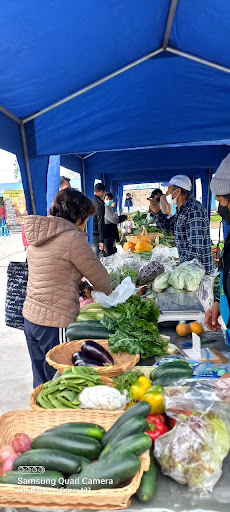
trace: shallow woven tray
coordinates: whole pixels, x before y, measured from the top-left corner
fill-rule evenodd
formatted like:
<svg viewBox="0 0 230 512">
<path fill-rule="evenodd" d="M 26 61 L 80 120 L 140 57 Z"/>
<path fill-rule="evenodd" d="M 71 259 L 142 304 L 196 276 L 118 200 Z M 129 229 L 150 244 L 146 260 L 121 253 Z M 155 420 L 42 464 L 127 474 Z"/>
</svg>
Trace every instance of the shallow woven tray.
<svg viewBox="0 0 230 512">
<path fill-rule="evenodd" d="M 129 485 L 121 488 L 90 491 L 86 493 L 80 492 L 64 492 L 55 488 L 47 488 L 18 485 L 0 485 L 0 506 L 20 508 L 25 507 L 40 507 L 64 509 L 120 509 L 129 507 L 131 497 L 138 489 L 144 471 L 147 471 L 149 467 L 149 451 L 141 456 L 141 469 L 134 477 Z M 55 410 L 43 412 L 39 411 L 22 411 L 18 410 L 6 413 L 0 419 L 0 447 L 6 444 L 10 444 L 15 434 L 19 432 L 23 432 L 28 434 L 33 439 L 40 434 L 49 428 L 68 422 L 87 422 L 101 424 L 107 431 L 122 413 L 89 411 L 77 411 L 77 415 L 74 411 Z"/>
<path fill-rule="evenodd" d="M 47 363 L 61 373 L 66 369 L 73 365 L 71 360 L 73 353 L 80 351 L 82 343 L 87 340 L 83 339 L 81 340 L 77 340 L 58 345 L 49 351 L 46 355 L 46 359 Z M 123 374 L 127 370 L 132 369 L 139 361 L 141 357 L 137 354 L 131 354 L 119 352 L 118 354 L 111 354 L 114 360 L 115 364 L 110 366 L 100 367 L 93 367 L 97 371 L 99 375 L 109 377 L 115 377 Z M 107 350 L 109 349 L 108 342 L 107 340 L 94 340 Z"/>
<path fill-rule="evenodd" d="M 36 399 L 39 394 L 42 390 L 43 386 L 43 384 L 34 389 L 30 397 L 30 405 L 31 409 L 36 410 L 43 411 L 47 411 L 47 409 L 41 407 L 36 401 Z M 101 380 L 104 385 L 108 386 L 113 387 L 113 381 L 111 378 L 105 377 L 101 377 Z M 77 413 L 78 412 L 78 408 L 74 411 Z M 73 409 L 67 409 L 69 412 L 69 410 L 73 411 Z M 81 408 L 80 411 L 83 411 Z M 56 409 L 51 409 L 54 410 Z M 120 410 L 119 413 L 121 412 Z"/>
</svg>

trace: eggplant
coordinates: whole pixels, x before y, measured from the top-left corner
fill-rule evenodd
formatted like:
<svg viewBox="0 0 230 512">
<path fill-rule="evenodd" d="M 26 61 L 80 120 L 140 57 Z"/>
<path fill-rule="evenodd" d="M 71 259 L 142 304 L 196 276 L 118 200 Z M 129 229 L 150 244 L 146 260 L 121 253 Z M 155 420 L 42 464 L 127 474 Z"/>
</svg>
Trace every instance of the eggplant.
<svg viewBox="0 0 230 512">
<path fill-rule="evenodd" d="M 90 357 L 99 361 L 102 363 L 107 364 L 114 365 L 114 361 L 112 357 L 109 353 L 109 352 L 104 349 L 101 345 L 92 340 L 86 340 L 81 346 L 81 350 L 84 354 L 85 356 Z"/>
<path fill-rule="evenodd" d="M 91 366 L 89 367 L 96 366 L 105 366 L 100 361 L 86 357 L 87 356 L 83 354 L 82 357 L 79 357 L 75 359 L 74 366 Z"/>
<path fill-rule="evenodd" d="M 83 356 L 84 358 L 84 356 L 83 352 L 79 351 L 79 352 L 74 353 L 72 357 L 72 361 L 73 365 L 74 365 L 76 361 L 82 359 Z"/>
</svg>

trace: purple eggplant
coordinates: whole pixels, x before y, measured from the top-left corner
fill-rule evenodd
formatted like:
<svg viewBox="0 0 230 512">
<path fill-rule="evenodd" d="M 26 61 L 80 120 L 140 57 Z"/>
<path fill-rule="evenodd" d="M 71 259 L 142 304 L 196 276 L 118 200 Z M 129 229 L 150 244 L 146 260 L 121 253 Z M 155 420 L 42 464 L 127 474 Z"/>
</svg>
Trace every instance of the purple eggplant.
<svg viewBox="0 0 230 512">
<path fill-rule="evenodd" d="M 97 360 L 101 362 L 102 363 L 107 364 L 114 365 L 114 361 L 112 357 L 109 353 L 109 352 L 104 349 L 100 344 L 92 340 L 86 340 L 81 346 L 81 350 L 84 354 L 86 356 Z"/>
<path fill-rule="evenodd" d="M 96 366 L 103 366 L 103 362 L 102 364 L 100 361 L 93 359 L 90 358 L 83 354 L 82 357 L 78 357 L 75 359 L 74 366 L 91 366 L 89 367 Z"/>
<path fill-rule="evenodd" d="M 79 352 L 74 353 L 72 357 L 72 361 L 73 365 L 74 365 L 76 361 L 82 359 L 83 356 L 84 358 L 84 356 L 83 352 L 79 351 Z"/>
</svg>

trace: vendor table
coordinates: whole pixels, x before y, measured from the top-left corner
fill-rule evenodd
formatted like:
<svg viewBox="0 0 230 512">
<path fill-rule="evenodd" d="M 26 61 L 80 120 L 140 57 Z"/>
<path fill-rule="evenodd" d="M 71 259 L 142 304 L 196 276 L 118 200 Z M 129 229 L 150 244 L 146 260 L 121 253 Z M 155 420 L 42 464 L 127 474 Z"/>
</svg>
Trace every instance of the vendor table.
<svg viewBox="0 0 230 512">
<path fill-rule="evenodd" d="M 125 512 L 141 511 L 146 512 L 213 512 L 230 512 L 230 454 L 224 461 L 222 476 L 218 482 L 209 498 L 202 498 L 188 491 L 187 486 L 178 484 L 170 478 L 162 475 L 158 471 L 157 480 L 157 485 L 153 500 L 146 504 L 141 503 L 133 496 L 130 507 Z M 181 347 L 185 341 L 191 340 L 191 336 L 181 338 L 176 334 L 174 325 L 170 327 L 160 327 L 160 333 L 170 336 L 171 342 Z M 223 335 L 217 334 L 218 340 L 207 345 L 210 348 L 214 348 L 220 351 L 228 352 Z M 15 509 L 13 508 L 0 508 L 0 512 L 24 512 L 35 511 L 48 512 L 48 509 L 26 508 Z M 138 362 L 139 366 L 150 366 L 154 365 L 155 357 Z M 77 509 L 71 512 L 78 512 Z M 215 338 L 215 332 L 212 337 Z M 63 508 L 60 512 L 64 512 Z"/>
</svg>

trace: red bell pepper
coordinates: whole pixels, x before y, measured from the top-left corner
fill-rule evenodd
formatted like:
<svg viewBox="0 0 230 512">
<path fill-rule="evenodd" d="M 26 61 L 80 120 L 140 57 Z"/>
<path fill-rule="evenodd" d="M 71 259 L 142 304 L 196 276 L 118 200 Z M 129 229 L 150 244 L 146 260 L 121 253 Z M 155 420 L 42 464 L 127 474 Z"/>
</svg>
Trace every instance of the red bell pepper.
<svg viewBox="0 0 230 512">
<path fill-rule="evenodd" d="M 163 415 L 159 414 L 160 415 L 150 415 L 147 417 L 148 429 L 145 434 L 148 434 L 151 439 L 153 443 L 159 437 L 165 433 L 168 432 L 168 428 L 165 424 L 165 418 Z"/>
</svg>

